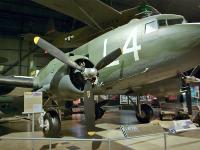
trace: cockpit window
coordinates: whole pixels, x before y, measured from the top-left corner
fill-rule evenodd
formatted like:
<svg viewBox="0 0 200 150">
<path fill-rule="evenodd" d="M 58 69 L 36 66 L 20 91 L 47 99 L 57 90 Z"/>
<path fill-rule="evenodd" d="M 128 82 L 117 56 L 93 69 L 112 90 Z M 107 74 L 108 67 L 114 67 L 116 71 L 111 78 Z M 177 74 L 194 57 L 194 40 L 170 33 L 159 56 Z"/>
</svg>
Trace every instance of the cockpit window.
<svg viewBox="0 0 200 150">
<path fill-rule="evenodd" d="M 166 20 L 167 19 L 162 19 L 164 20 L 158 20 L 158 23 L 159 27 L 164 26 L 166 26 L 167 25 Z"/>
<path fill-rule="evenodd" d="M 148 23 L 145 25 L 145 33 L 147 34 L 155 31 L 158 30 L 158 26 L 157 21 L 153 21 Z"/>
<path fill-rule="evenodd" d="M 183 22 L 183 18 L 179 18 L 177 19 L 167 19 L 168 26 L 169 25 L 182 24 Z"/>
</svg>

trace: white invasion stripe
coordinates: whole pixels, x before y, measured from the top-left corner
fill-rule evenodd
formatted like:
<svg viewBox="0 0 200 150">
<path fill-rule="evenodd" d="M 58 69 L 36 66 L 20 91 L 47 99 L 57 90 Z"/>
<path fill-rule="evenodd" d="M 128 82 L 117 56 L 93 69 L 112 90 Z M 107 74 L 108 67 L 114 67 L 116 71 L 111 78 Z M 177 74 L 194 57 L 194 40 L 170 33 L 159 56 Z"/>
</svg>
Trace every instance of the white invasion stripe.
<svg viewBox="0 0 200 150">
<path fill-rule="evenodd" d="M 119 60 L 116 60 L 114 61 L 105 67 L 110 67 L 114 66 L 119 65 Z"/>
<path fill-rule="evenodd" d="M 106 48 L 108 39 L 105 39 L 104 42 L 104 46 L 103 57 L 107 56 L 106 55 Z"/>
<path fill-rule="evenodd" d="M 200 23 L 196 22 L 198 23 L 183 23 L 186 24 L 199 24 L 200 26 Z M 183 24 L 178 24 L 181 25 Z"/>
<path fill-rule="evenodd" d="M 14 76 L 14 77 L 18 78 L 16 77 L 23 78 L 33 78 L 35 77 L 23 76 Z"/>
</svg>

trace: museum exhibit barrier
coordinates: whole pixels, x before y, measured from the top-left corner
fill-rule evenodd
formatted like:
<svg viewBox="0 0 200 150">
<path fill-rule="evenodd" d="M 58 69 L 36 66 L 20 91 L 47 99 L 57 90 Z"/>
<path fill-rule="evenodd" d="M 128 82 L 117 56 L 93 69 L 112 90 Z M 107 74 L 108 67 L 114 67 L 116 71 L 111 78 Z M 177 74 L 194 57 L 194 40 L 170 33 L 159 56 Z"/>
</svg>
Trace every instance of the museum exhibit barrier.
<svg viewBox="0 0 200 150">
<path fill-rule="evenodd" d="M 44 147 L 45 145 L 46 149 L 47 149 L 51 150 L 55 148 L 54 146 L 58 144 L 62 144 L 66 143 L 71 144 L 71 147 L 76 147 L 82 145 L 82 146 L 86 145 L 93 149 L 93 146 L 96 141 L 97 148 L 95 149 L 106 149 L 110 150 L 119 148 L 124 149 L 122 148 L 135 149 L 140 148 L 142 147 L 148 149 L 166 150 L 175 149 L 180 150 L 184 147 L 186 147 L 190 148 L 191 144 L 197 144 L 197 145 L 193 145 L 193 148 L 195 146 L 196 148 L 200 146 L 200 139 L 196 138 L 184 137 L 173 134 L 170 134 L 167 132 L 164 133 L 160 133 L 144 135 L 131 137 L 112 138 L 92 139 L 84 139 L 64 138 L 41 138 L 33 137 L 35 138 L 30 137 L 24 138 L 26 137 L 0 137 L 1 142 L 3 141 L 1 140 L 10 141 L 19 141 L 23 143 L 24 145 L 25 141 L 30 141 L 30 143 L 29 147 L 24 149 L 38 150 L 37 149 L 39 148 L 36 148 L 37 143 L 36 142 L 41 142 L 42 140 L 42 144 L 40 143 L 40 145 Z M 80 149 L 85 149 L 89 150 L 87 146 L 87 148 L 81 147 L 77 147 Z M 79 143 L 83 142 L 83 145 Z M 90 143 L 85 143 L 87 142 L 92 142 Z M 58 142 L 60 143 L 55 143 Z"/>
<path fill-rule="evenodd" d="M 110 150 L 115 149 L 125 149 L 123 148 L 132 149 L 141 149 L 141 148 L 145 150 L 147 149 L 168 150 L 172 149 L 181 150 L 184 146 L 184 149 L 192 149 L 191 146 L 194 147 L 199 147 L 200 145 L 200 139 L 198 138 L 185 137 L 167 132 L 161 133 L 151 134 L 135 136 L 130 137 L 110 138 L 103 138 L 102 136 L 102 139 L 98 138 L 85 139 L 71 138 L 54 138 L 32 137 L 10 137 L 8 136 L 0 137 L 0 143 L 4 142 L 5 146 L 8 140 L 9 141 L 18 141 L 20 142 L 15 142 L 17 147 L 19 143 L 26 146 L 26 150 L 30 149 L 32 150 L 36 150 L 40 149 L 45 146 L 45 148 L 50 150 L 55 149 L 55 145 L 60 144 L 60 145 L 64 145 L 65 143 L 69 144 L 73 147 L 76 147 L 80 149 L 86 149 L 88 150 L 93 149 L 94 144 L 96 148 L 97 149 L 106 149 Z M 29 141 L 29 145 L 27 146 L 25 141 Z M 83 145 L 79 143 L 83 142 Z M 87 148 L 83 147 L 86 146 Z"/>
<path fill-rule="evenodd" d="M 82 139 L 64 138 L 47 138 L 29 137 L 0 137 L 0 140 L 6 140 L 13 141 L 13 140 L 25 142 L 23 141 L 32 141 L 32 147 L 30 147 L 30 149 L 35 150 L 35 142 L 38 141 L 44 141 L 48 142 L 48 146 L 49 150 L 53 149 L 52 148 L 53 142 L 85 142 L 87 141 L 92 142 L 96 142 L 107 143 L 107 146 L 106 146 L 108 150 L 112 150 L 112 149 L 114 145 L 112 144 L 116 144 L 115 142 L 121 143 L 118 141 L 122 141 L 122 143 L 125 143 L 128 148 L 127 140 L 128 141 L 134 141 L 139 138 L 143 138 L 148 140 L 148 138 L 155 137 L 155 136 L 160 138 L 158 139 L 162 139 L 163 142 L 159 144 L 159 150 L 160 148 L 166 150 L 167 150 L 168 146 L 167 145 L 167 138 L 169 134 L 167 133 L 159 133 L 155 134 L 151 134 L 138 136 L 133 137 L 129 137 L 125 138 L 126 137 L 116 138 L 112 138 L 94 139 Z M 134 145 L 135 144 L 131 143 L 131 146 L 134 147 Z M 121 145 L 123 146 L 125 145 Z"/>
</svg>

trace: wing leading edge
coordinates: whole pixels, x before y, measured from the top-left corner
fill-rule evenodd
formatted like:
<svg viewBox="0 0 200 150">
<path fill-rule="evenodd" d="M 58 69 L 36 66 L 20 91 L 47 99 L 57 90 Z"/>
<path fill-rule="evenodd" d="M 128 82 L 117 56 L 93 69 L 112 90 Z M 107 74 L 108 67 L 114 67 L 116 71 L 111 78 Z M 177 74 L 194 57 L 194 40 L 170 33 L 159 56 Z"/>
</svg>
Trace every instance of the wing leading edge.
<svg viewBox="0 0 200 150">
<path fill-rule="evenodd" d="M 61 13 L 74 18 L 96 29 L 101 30 L 105 27 L 103 24 L 109 21 L 119 17 L 121 13 L 118 11 L 109 6 L 98 0 L 58 0 L 60 1 L 54 0 L 47 0 L 49 1 L 43 0 L 31 0 L 39 4 L 47 7 Z"/>
<path fill-rule="evenodd" d="M 33 88 L 34 84 L 33 85 L 34 81 L 34 78 L 29 77 L 17 76 L 0 76 L 0 85 L 10 86 L 21 87 L 26 87 Z"/>
</svg>

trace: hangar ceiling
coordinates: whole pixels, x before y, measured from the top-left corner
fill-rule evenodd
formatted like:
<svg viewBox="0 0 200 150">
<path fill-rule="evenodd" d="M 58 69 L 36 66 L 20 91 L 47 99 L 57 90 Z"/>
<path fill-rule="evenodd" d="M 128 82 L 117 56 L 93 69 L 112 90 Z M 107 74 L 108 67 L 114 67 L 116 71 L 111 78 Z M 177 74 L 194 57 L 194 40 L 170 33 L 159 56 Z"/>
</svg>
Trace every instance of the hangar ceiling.
<svg viewBox="0 0 200 150">
<path fill-rule="evenodd" d="M 39 50 L 32 51 L 34 47 L 33 43 L 23 43 L 23 35 L 27 33 L 33 33 L 42 35 L 46 33 L 49 29 L 49 25 L 51 25 L 51 20 L 54 20 L 55 29 L 61 32 L 68 32 L 79 27 L 84 26 L 84 24 L 72 18 L 59 13 L 37 4 L 29 0 L 1 0 L 0 3 L 0 53 L 1 57 L 0 64 L 0 73 L 5 74 L 12 74 L 27 75 L 28 73 L 29 63 L 31 59 L 37 58 L 37 62 L 36 67 L 39 68 L 43 67 L 52 57 L 45 55 Z M 190 22 L 200 22 L 200 0 L 137 0 L 102 0 L 102 1 L 118 10 L 122 10 L 134 7 L 144 2 L 144 1 L 150 5 L 154 7 L 162 13 L 169 13 L 180 14 L 184 16 Z M 21 59 L 25 56 L 30 60 Z M 29 56 L 34 54 L 34 58 L 33 57 L 29 58 Z M 26 71 L 23 71 L 23 66 Z M 15 68 L 13 72 L 13 68 Z"/>
<path fill-rule="evenodd" d="M 44 34 L 47 30 L 47 26 L 49 19 L 54 18 L 55 22 L 56 29 L 60 31 L 66 32 L 84 25 L 77 21 L 76 20 L 76 24 L 73 18 L 63 15 L 47 8 L 37 4 L 29 0 L 0 0 L 0 22 L 1 20 L 0 29 L 0 34 L 4 36 L 7 35 L 19 35 L 25 33 L 31 32 L 40 34 Z M 200 0 L 146 0 L 147 3 L 153 6 L 162 13 L 169 13 L 180 14 L 186 17 L 189 22 L 200 22 Z M 134 7 L 140 4 L 143 0 L 101 0 L 104 2 L 118 10 L 122 10 Z"/>
</svg>

